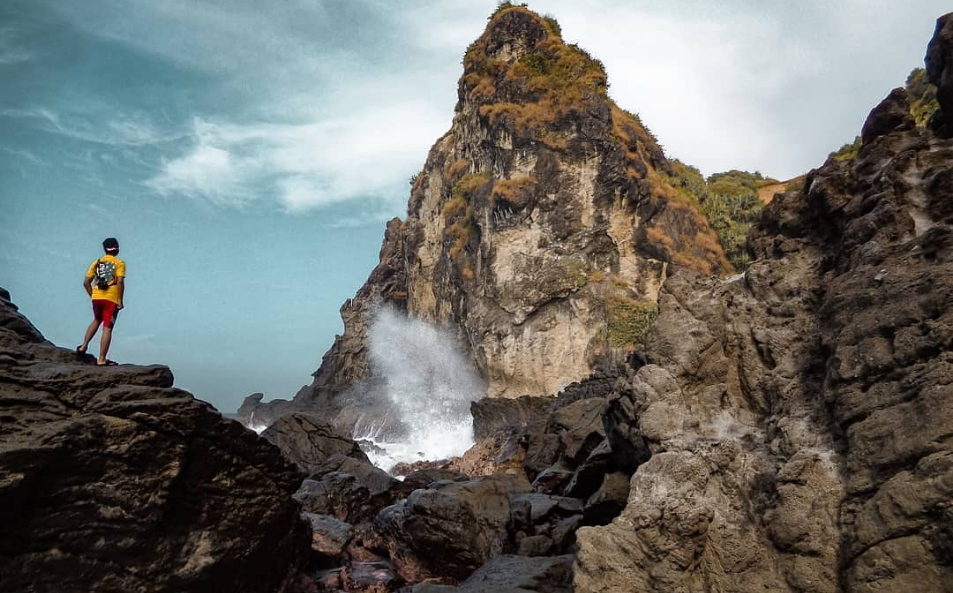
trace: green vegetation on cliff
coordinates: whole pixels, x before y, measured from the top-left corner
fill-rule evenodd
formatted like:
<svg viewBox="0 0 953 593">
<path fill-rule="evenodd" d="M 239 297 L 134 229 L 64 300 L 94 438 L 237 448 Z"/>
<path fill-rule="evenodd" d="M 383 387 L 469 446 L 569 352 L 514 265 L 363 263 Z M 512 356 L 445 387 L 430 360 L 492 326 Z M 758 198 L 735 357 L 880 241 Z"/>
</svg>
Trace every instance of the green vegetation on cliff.
<svg viewBox="0 0 953 593">
<path fill-rule="evenodd" d="M 908 94 L 910 103 L 910 111 L 918 127 L 925 127 L 928 123 L 930 118 L 939 107 L 936 95 L 937 91 L 936 87 L 928 82 L 925 70 L 921 68 L 915 68 L 906 79 L 905 88 Z"/>
<path fill-rule="evenodd" d="M 670 185 L 671 167 L 657 140 L 636 114 L 618 107 L 609 96 L 605 65 L 581 48 L 563 41 L 558 23 L 551 17 L 540 16 L 521 5 L 503 2 L 491 16 L 485 32 L 469 46 L 463 58 L 464 74 L 460 83 L 461 110 L 475 114 L 496 133 L 514 146 L 541 146 L 559 152 L 580 151 L 580 128 L 600 136 L 599 141 L 618 146 L 623 151 L 622 167 L 628 183 L 623 179 L 618 190 L 624 205 L 634 209 L 642 205 L 653 213 L 641 231 L 641 240 L 652 246 L 654 257 L 708 274 L 730 273 L 732 266 L 697 199 L 692 199 Z M 495 180 L 490 193 L 490 206 L 504 217 L 521 210 L 537 191 L 537 180 L 521 177 Z M 444 211 L 448 218 L 465 213 L 464 201 L 455 195 Z M 454 254 L 458 254 L 466 242 L 463 233 L 455 228 Z M 446 165 L 448 174 L 459 167 L 456 163 Z"/>
<path fill-rule="evenodd" d="M 667 180 L 674 186 L 684 191 L 701 209 L 715 233 L 729 260 L 736 269 L 744 269 L 750 260 L 746 250 L 746 239 L 749 229 L 759 220 L 763 205 L 758 196 L 758 188 L 765 183 L 776 183 L 776 181 L 764 178 L 761 174 L 735 170 L 713 174 L 706 180 L 698 169 L 676 160 L 671 161 L 675 176 Z"/>
<path fill-rule="evenodd" d="M 451 199 L 443 206 L 442 215 L 447 223 L 444 232 L 445 236 L 452 242 L 449 252 L 451 260 L 458 262 L 462 261 L 466 245 L 471 242 L 479 242 L 480 228 L 473 216 L 471 200 L 475 192 L 485 185 L 489 179 L 487 175 L 479 174 L 465 174 L 453 186 L 451 192 Z M 472 277 L 472 270 L 468 260 L 463 262 L 462 268 L 464 276 Z"/>
<path fill-rule="evenodd" d="M 465 70 L 464 83 L 472 100 L 481 101 L 480 114 L 493 122 L 504 117 L 511 117 L 517 131 L 533 136 L 554 147 L 563 147 L 563 142 L 557 131 L 558 123 L 571 112 L 581 108 L 594 99 L 607 97 L 607 78 L 603 64 L 578 46 L 564 43 L 560 36 L 559 24 L 551 18 L 541 18 L 542 36 L 532 51 L 513 63 L 488 55 L 484 36 L 469 47 L 464 57 Z M 492 21 L 505 11 L 530 11 L 504 2 L 491 18 L 490 30 L 493 26 Z M 501 89 L 508 89 L 502 95 L 518 96 L 520 100 L 496 101 Z"/>
<path fill-rule="evenodd" d="M 637 300 L 623 294 L 611 293 L 606 296 L 606 301 L 608 317 L 608 341 L 612 347 L 630 349 L 642 341 L 658 315 L 658 305 L 655 301 Z"/>
</svg>

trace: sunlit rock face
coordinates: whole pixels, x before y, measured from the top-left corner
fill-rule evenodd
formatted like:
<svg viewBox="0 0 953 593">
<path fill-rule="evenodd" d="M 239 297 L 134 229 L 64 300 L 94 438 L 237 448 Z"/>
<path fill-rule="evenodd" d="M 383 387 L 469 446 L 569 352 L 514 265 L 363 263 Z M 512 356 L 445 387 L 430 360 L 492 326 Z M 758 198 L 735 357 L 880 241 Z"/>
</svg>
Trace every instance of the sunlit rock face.
<svg viewBox="0 0 953 593">
<path fill-rule="evenodd" d="M 499 10 L 466 53 L 452 128 L 436 142 L 413 184 L 406 220 L 389 222 L 379 264 L 363 287 L 342 308 L 345 330 L 325 356 L 312 384 L 294 398 L 299 407 L 338 412 L 340 393 L 375 374 L 368 361 L 367 330 L 376 307 L 385 303 L 436 326 L 448 329 L 487 383 L 486 393 L 492 396 L 550 395 L 589 374 L 597 359 L 624 352 L 638 342 L 653 315 L 660 285 L 672 268 L 687 267 L 715 275 L 731 268 L 713 232 L 687 195 L 667 182 L 672 170 L 658 144 L 637 117 L 615 106 L 606 94 L 606 75 L 602 64 L 577 47 L 563 43 L 555 23 L 519 6 Z"/>
<path fill-rule="evenodd" d="M 590 374 L 594 359 L 630 342 L 622 332 L 610 334 L 609 316 L 654 301 L 670 263 L 694 266 L 708 273 L 728 266 L 717 242 L 697 241 L 696 235 L 714 238 L 705 222 L 663 179 L 670 169 L 656 142 L 635 117 L 617 108 L 607 97 L 603 65 L 580 50 L 563 43 L 552 23 L 518 7 L 498 13 L 464 56 L 464 74 L 459 83 L 457 112 L 451 129 L 434 147 L 412 190 L 404 233 L 409 313 L 439 324 L 457 326 L 461 340 L 488 381 L 489 396 L 549 395 Z"/>
</svg>

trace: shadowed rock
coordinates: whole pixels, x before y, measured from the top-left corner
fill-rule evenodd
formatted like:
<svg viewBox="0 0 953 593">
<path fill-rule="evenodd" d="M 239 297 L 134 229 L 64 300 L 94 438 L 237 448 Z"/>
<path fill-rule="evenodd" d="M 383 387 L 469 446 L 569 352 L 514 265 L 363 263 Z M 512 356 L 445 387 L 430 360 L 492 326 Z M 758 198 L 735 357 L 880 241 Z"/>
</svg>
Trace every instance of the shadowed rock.
<svg viewBox="0 0 953 593">
<path fill-rule="evenodd" d="M 910 106 L 906 91 L 902 88 L 894 88 L 886 98 L 871 111 L 862 128 L 861 136 L 863 144 L 868 144 L 877 138 L 895 131 L 909 130 L 915 128 L 915 122 L 910 112 Z"/>
<path fill-rule="evenodd" d="M 410 593 L 570 593 L 572 589 L 572 555 L 543 558 L 531 558 L 519 556 L 502 556 L 489 561 L 458 587 L 442 585 L 422 584 L 403 590 Z"/>
<path fill-rule="evenodd" d="M 926 70 L 929 81 L 937 87 L 937 99 L 941 109 L 934 117 L 935 121 L 931 121 L 931 125 L 939 135 L 946 137 L 953 135 L 953 12 L 942 16 L 938 19 L 934 35 L 928 46 L 925 61 Z"/>
<path fill-rule="evenodd" d="M 447 578 L 460 581 L 492 557 L 502 554 L 508 540 L 508 528 L 511 518 L 511 499 L 529 491 L 529 483 L 515 476 L 498 475 L 480 478 L 465 482 L 439 483 L 426 490 L 416 490 L 406 499 L 382 511 L 375 520 L 375 528 L 385 541 L 391 558 L 401 576 L 408 582 L 417 582 L 431 578 Z"/>
<path fill-rule="evenodd" d="M 302 505 L 305 510 L 316 514 L 331 515 L 338 519 L 352 524 L 372 520 L 379 510 L 393 502 L 399 482 L 383 471 L 369 463 L 341 455 L 334 455 L 321 465 L 302 483 L 300 488 L 294 496 Z"/>
<path fill-rule="evenodd" d="M 337 431 L 331 424 L 319 418 L 306 414 L 294 413 L 276 420 L 261 436 L 276 445 L 289 460 L 293 462 L 307 474 L 313 473 L 326 461 L 334 455 L 339 454 L 369 463 L 367 456 L 353 440 Z"/>
<path fill-rule="evenodd" d="M 165 367 L 96 367 L 94 358 L 54 347 L 15 309 L 5 291 L 0 291 L 0 525 L 0 589 L 5 591 L 194 592 L 220 590 L 254 592 L 285 590 L 307 555 L 307 532 L 290 497 L 302 478 L 295 467 L 283 459 L 277 449 L 182 390 L 172 388 L 172 373 Z"/>
<path fill-rule="evenodd" d="M 743 277 L 729 283 L 683 271 L 668 278 L 659 297 L 660 313 L 636 358 L 643 361 L 610 399 L 606 425 L 612 451 L 646 451 L 635 471 L 624 511 L 607 526 L 579 529 L 574 582 L 577 592 L 704 590 L 802 592 L 949 591 L 953 578 L 948 535 L 953 529 L 948 501 L 953 497 L 953 391 L 953 143 L 930 130 L 911 127 L 901 94 L 895 92 L 870 113 L 861 150 L 850 160 L 831 159 L 808 175 L 802 190 L 777 195 L 747 238 L 754 260 Z M 948 48 L 943 24 L 932 47 Z"/>
</svg>

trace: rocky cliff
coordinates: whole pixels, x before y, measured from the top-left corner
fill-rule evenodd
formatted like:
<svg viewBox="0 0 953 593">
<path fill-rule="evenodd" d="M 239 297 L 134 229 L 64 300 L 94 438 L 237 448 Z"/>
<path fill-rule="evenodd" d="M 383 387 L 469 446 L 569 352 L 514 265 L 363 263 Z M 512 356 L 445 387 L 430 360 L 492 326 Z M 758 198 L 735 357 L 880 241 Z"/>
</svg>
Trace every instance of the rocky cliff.
<svg viewBox="0 0 953 593">
<path fill-rule="evenodd" d="M 16 309 L 5 290 L 0 289 L 0 576 L 0 590 L 7 592 L 176 592 L 239 591 L 256 593 L 286 590 L 309 555 L 307 529 L 291 496 L 302 480 L 298 471 L 273 447 L 236 422 L 225 419 L 209 405 L 172 386 L 172 373 L 164 366 L 96 367 L 94 358 L 52 346 Z"/>
<path fill-rule="evenodd" d="M 611 399 L 605 419 L 609 445 L 618 452 L 647 444 L 651 457 L 634 471 L 627 507 L 609 526 L 580 529 L 575 579 L 576 591 L 795 591 L 800 592 L 953 591 L 953 386 L 953 147 L 944 126 L 953 110 L 949 72 L 953 59 L 953 17 L 941 18 L 926 61 L 930 80 L 937 82 L 941 108 L 929 130 L 915 127 L 904 90 L 896 89 L 868 116 L 858 156 L 848 160 L 832 159 L 807 176 L 802 190 L 777 196 L 748 238 L 754 260 L 742 280 L 728 283 L 682 271 L 665 282 L 660 299 L 660 314 L 637 357 L 642 360 Z"/>
<path fill-rule="evenodd" d="M 435 580 L 460 587 L 419 583 L 411 591 L 525 590 L 617 593 L 630 592 L 953 592 L 953 244 L 953 145 L 944 123 L 953 111 L 945 69 L 953 64 L 952 17 L 941 19 L 927 61 L 929 80 L 938 82 L 939 109 L 927 127 L 916 126 L 905 90 L 895 89 L 867 117 L 858 153 L 851 158 L 834 157 L 807 175 L 801 188 L 777 195 L 747 238 L 752 263 L 743 276 L 724 280 L 683 268 L 669 275 L 659 291 L 659 316 L 624 364 L 607 365 L 553 398 L 488 399 L 474 404 L 475 433 L 483 439 L 472 451 L 425 476 L 408 478 L 418 488 L 409 494 L 374 484 L 356 462 L 333 458 L 314 477 L 313 492 L 343 492 L 329 500 L 353 500 L 355 507 L 334 509 L 338 519 L 356 523 L 376 514 L 371 525 L 348 527 L 360 546 L 335 554 L 346 566 L 370 551 L 391 584 Z M 482 588 L 503 566 L 511 581 Z M 348 496 L 363 478 L 373 497 Z M 574 556 L 572 576 L 562 571 L 568 553 Z M 366 509 L 363 500 L 378 500 L 377 509 Z"/>
<path fill-rule="evenodd" d="M 628 357 L 593 356 L 584 378 L 565 387 L 556 397 L 487 398 L 472 407 L 478 444 L 464 455 L 409 476 L 404 488 L 359 459 L 337 455 L 319 462 L 297 496 L 313 516 L 314 549 L 330 558 L 332 571 L 311 576 L 319 588 L 394 590 L 408 584 L 410 591 L 747 592 L 848 593 L 953 592 L 953 211 L 953 14 L 941 18 L 927 50 L 926 77 L 936 87 L 937 109 L 918 127 L 905 89 L 895 89 L 868 115 L 854 152 L 835 155 L 768 204 L 746 240 L 751 263 L 744 274 L 725 279 L 712 275 L 713 267 L 678 265 L 678 243 L 642 244 L 639 233 L 654 223 L 641 207 L 678 208 L 650 192 L 673 189 L 648 145 L 636 145 L 648 184 L 629 178 L 627 188 L 648 187 L 650 197 L 631 203 L 621 189 L 607 210 L 599 208 L 606 152 L 593 156 L 592 193 L 566 172 L 577 147 L 595 145 L 596 115 L 562 110 L 557 97 L 547 94 L 546 121 L 520 93 L 537 87 L 511 73 L 525 67 L 551 72 L 545 57 L 526 58 L 555 45 L 555 25 L 519 8 L 503 7 L 469 52 L 454 129 L 436 145 L 414 187 L 408 221 L 392 223 L 375 278 L 400 280 L 368 282 L 365 303 L 400 302 L 413 314 L 457 328 L 499 395 L 509 395 L 506 385 L 544 384 L 568 360 L 549 347 L 529 348 L 538 332 L 555 341 L 568 323 L 573 357 L 588 357 L 594 340 L 612 352 L 614 320 L 609 303 L 621 290 L 630 301 L 658 299 L 634 338 L 616 344 Z M 573 263 L 611 262 L 563 285 L 551 265 L 557 255 Z M 520 170 L 532 189 L 559 178 L 548 193 L 493 193 Z M 563 306 L 604 330 L 604 336 L 579 331 Z M 623 233 L 611 221 L 616 208 L 626 208 L 634 224 Z M 536 374 L 532 352 L 552 358 L 553 370 Z M 359 368 L 359 349 L 342 368 L 326 357 L 328 369 Z M 577 105 L 598 105 L 597 91 L 574 98 Z M 508 377 L 504 361 L 529 365 Z M 487 336 L 502 330 L 498 357 Z M 540 167 L 549 157 L 557 160 L 543 178 Z M 301 431 L 300 423 L 283 422 L 279 429 Z M 486 135 L 473 144 L 474 121 Z M 483 95 L 516 100 L 480 103 Z M 536 318 L 551 320 L 552 326 L 534 327 Z M 675 219 L 697 220 L 689 209 Z M 283 440 L 304 444 L 303 434 Z"/>
<path fill-rule="evenodd" d="M 364 339 L 375 307 L 386 303 L 454 330 L 489 378 L 492 395 L 560 393 L 555 397 L 488 398 L 472 406 L 478 444 L 461 458 L 430 463 L 399 481 L 371 465 L 362 451 L 328 421 L 308 414 L 286 414 L 259 439 L 177 389 L 165 367 L 95 368 L 85 358 L 49 345 L 0 291 L 0 586 L 10 591 L 281 591 L 303 567 L 301 590 L 446 592 L 733 592 L 848 593 L 953 591 L 953 137 L 953 14 L 941 18 L 927 52 L 926 77 L 936 87 L 937 109 L 918 127 L 905 89 L 895 89 L 867 116 L 855 154 L 837 154 L 770 202 L 746 241 L 751 262 L 744 274 L 724 279 L 712 274 L 727 267 L 705 224 L 647 131 L 606 99 L 604 74 L 596 61 L 560 40 L 555 22 L 505 4 L 467 54 L 454 128 L 436 144 L 412 191 L 408 219 L 389 223 L 379 266 L 342 312 L 347 328 L 297 401 L 263 406 L 253 397 L 244 412 L 279 415 L 301 406 L 335 414 L 348 387 L 372 379 Z M 310 558 L 305 558 L 306 536 L 292 492 L 311 528 Z"/>
<path fill-rule="evenodd" d="M 521 7 L 503 5 L 491 18 L 484 34 L 467 49 L 452 128 L 435 143 L 412 187 L 406 220 L 389 222 L 379 264 L 358 294 L 341 308 L 345 329 L 325 356 L 312 384 L 295 397 L 296 408 L 328 408 L 341 391 L 369 376 L 365 336 L 370 314 L 384 302 L 402 308 L 410 315 L 453 330 L 487 380 L 489 396 L 550 395 L 590 373 L 597 359 L 633 348 L 656 312 L 655 302 L 662 282 L 673 269 L 684 266 L 708 274 L 731 270 L 718 239 L 688 193 L 672 183 L 673 169 L 654 138 L 636 116 L 617 107 L 608 97 L 604 66 L 578 47 L 562 42 L 557 23 Z M 256 406 L 251 401 L 245 411 L 267 419 L 281 414 L 282 405 Z"/>
</svg>

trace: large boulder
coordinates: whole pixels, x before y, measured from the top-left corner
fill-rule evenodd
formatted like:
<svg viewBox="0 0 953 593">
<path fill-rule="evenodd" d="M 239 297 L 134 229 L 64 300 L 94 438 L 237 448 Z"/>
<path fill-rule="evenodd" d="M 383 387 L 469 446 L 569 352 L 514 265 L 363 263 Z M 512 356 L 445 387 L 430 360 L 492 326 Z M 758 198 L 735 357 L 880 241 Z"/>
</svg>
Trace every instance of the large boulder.
<svg viewBox="0 0 953 593">
<path fill-rule="evenodd" d="M 367 456 L 353 440 L 336 430 L 330 423 L 312 415 L 300 413 L 292 413 L 277 420 L 263 432 L 262 436 L 277 446 L 285 456 L 307 474 L 313 473 L 325 462 L 334 455 L 341 455 L 369 463 Z"/>
<path fill-rule="evenodd" d="M 511 520 L 511 502 L 514 497 L 529 492 L 529 485 L 524 478 L 510 475 L 485 476 L 465 482 L 436 483 L 426 490 L 416 490 L 406 499 L 382 511 L 375 520 L 375 528 L 385 541 L 391 558 L 402 578 L 411 583 L 434 578 L 462 580 L 489 559 L 503 553 L 509 539 L 508 527 Z"/>
<path fill-rule="evenodd" d="M 311 549 L 319 555 L 334 558 L 342 557 L 354 535 L 353 526 L 330 515 L 322 515 L 306 512 L 302 516 L 309 522 L 312 532 Z"/>
<path fill-rule="evenodd" d="M 97 367 L 93 357 L 54 347 L 15 309 L 5 291 L 0 291 L 0 464 L 0 588 L 5 591 L 198 592 L 219 590 L 254 592 L 285 591 L 308 555 L 308 532 L 291 497 L 302 476 L 276 448 L 186 392 L 172 387 L 173 376 L 167 367 Z"/>
<path fill-rule="evenodd" d="M 518 398 L 485 398 L 471 403 L 470 409 L 473 419 L 474 439 L 480 441 L 494 436 L 503 430 L 510 432 L 528 428 L 539 421 L 540 417 L 545 416 L 553 402 L 551 397 L 539 397 L 523 396 Z"/>
<path fill-rule="evenodd" d="M 321 515 L 331 515 L 342 521 L 354 524 L 372 520 L 379 510 L 392 503 L 398 495 L 399 482 L 384 471 L 367 462 L 338 454 L 331 457 L 302 482 L 294 497 L 302 506 L 305 511 Z"/>
</svg>

